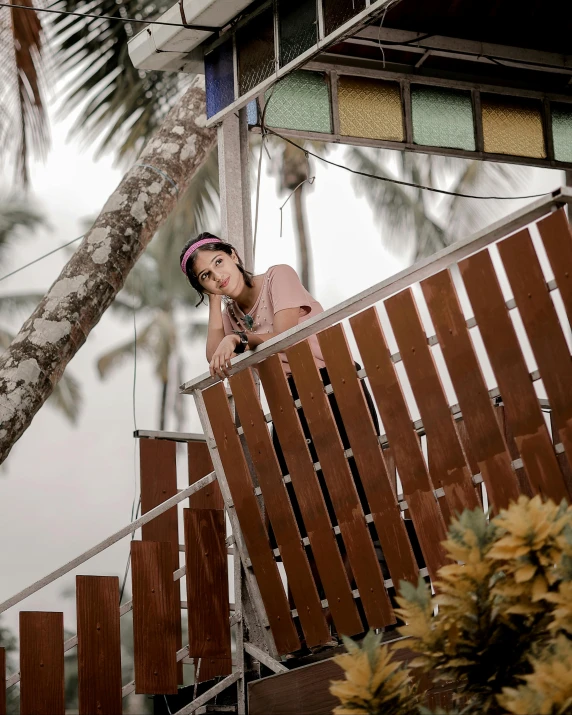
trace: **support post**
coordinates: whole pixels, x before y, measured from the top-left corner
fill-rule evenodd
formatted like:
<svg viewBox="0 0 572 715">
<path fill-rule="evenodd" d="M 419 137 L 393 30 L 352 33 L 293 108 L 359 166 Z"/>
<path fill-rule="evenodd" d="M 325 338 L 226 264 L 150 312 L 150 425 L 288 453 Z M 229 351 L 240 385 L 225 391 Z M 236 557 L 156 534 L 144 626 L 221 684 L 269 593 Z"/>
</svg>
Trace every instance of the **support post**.
<svg viewBox="0 0 572 715">
<path fill-rule="evenodd" d="M 223 239 L 233 244 L 241 256 L 247 270 L 254 271 L 254 265 L 250 189 L 248 160 L 249 156 L 246 108 L 238 110 L 238 117 L 234 112 L 225 117 L 218 129 L 219 182 L 220 194 L 221 231 Z"/>
</svg>

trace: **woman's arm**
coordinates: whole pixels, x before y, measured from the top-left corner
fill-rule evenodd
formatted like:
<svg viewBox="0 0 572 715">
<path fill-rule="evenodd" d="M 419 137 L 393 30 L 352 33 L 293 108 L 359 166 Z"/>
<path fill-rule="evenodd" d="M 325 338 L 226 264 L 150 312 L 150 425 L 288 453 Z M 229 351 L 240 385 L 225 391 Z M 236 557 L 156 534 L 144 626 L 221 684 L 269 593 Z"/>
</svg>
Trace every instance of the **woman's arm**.
<svg viewBox="0 0 572 715">
<path fill-rule="evenodd" d="M 298 325 L 300 311 L 300 307 L 294 307 L 281 310 L 275 313 L 274 318 L 274 332 L 260 334 L 247 332 L 248 340 L 248 344 L 250 349 L 256 348 L 257 346 Z"/>
<path fill-rule="evenodd" d="M 222 317 L 222 296 L 218 295 L 209 295 L 209 310 L 208 331 L 206 345 L 206 353 L 207 361 L 210 363 L 215 352 L 225 336 Z"/>
</svg>

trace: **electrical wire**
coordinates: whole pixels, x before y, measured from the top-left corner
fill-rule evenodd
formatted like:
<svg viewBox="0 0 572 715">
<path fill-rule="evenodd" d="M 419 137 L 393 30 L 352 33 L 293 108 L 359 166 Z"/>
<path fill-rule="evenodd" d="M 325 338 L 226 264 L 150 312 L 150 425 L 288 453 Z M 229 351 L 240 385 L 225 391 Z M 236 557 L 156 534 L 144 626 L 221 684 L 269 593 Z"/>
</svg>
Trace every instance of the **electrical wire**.
<svg viewBox="0 0 572 715">
<path fill-rule="evenodd" d="M 473 199 L 488 200 L 525 200 L 539 198 L 552 194 L 552 191 L 532 195 L 518 196 L 483 196 L 450 191 L 433 187 L 388 177 L 380 176 L 359 170 L 334 162 L 316 154 L 270 128 L 264 126 L 264 131 L 277 137 L 297 148 L 304 153 L 313 157 L 327 164 L 354 174 L 381 181 L 419 189 L 439 194 L 456 197 Z"/>
<path fill-rule="evenodd" d="M 6 274 L 0 278 L 0 282 L 14 275 L 28 267 L 36 263 L 66 247 L 82 239 L 85 235 L 82 235 L 60 246 L 45 254 L 22 266 Z"/>
<path fill-rule="evenodd" d="M 137 23 L 149 25 L 157 25 L 177 27 L 183 27 L 187 29 L 212 33 L 218 32 L 222 29 L 218 27 L 196 25 L 181 23 L 174 23 L 156 20 L 152 20 L 148 18 L 143 19 L 125 18 L 113 16 L 82 13 L 30 6 L 15 5 L 8 3 L 0 3 L 0 7 L 38 12 L 43 12 L 61 15 L 98 19 L 102 19 L 127 23 Z"/>
</svg>

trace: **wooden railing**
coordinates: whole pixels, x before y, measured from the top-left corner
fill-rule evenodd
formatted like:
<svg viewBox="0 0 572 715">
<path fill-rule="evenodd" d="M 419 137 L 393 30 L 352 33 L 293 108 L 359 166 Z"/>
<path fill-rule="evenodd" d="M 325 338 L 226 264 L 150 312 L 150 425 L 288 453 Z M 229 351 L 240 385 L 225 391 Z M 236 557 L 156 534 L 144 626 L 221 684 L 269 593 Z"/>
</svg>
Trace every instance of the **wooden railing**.
<svg viewBox="0 0 572 715">
<path fill-rule="evenodd" d="M 241 627 L 240 568 L 234 568 L 235 604 L 229 604 L 228 553 L 234 551 L 228 544 L 223 504 L 204 437 L 198 435 L 139 432 L 142 517 L 67 564 L 1 604 L 1 614 L 87 561 L 121 539 L 141 528 L 141 540 L 132 540 L 130 549 L 132 600 L 120 605 L 119 579 L 114 576 L 76 575 L 77 635 L 65 640 L 63 612 L 20 611 L 19 636 L 20 671 L 5 677 L 5 651 L 0 647 L 0 714 L 6 712 L 6 689 L 20 684 L 20 714 L 25 715 L 64 715 L 64 654 L 77 647 L 79 712 L 117 715 L 122 712 L 122 699 L 132 693 L 169 695 L 178 693 L 178 686 L 183 683 L 183 663 L 195 665 L 195 682 L 200 683 L 218 676 L 228 676 L 221 683 L 214 686 L 217 692 L 242 677 L 242 647 L 234 664 L 231 655 L 231 625 Z M 135 678 L 131 683 L 122 684 L 120 618 L 130 612 L 133 616 Z M 189 487 L 177 489 L 176 441 L 187 443 Z M 189 500 L 184 512 L 184 544 L 179 544 L 178 503 Z M 181 608 L 188 610 L 188 645 L 182 646 Z M 197 698 L 193 708 L 180 711 L 193 712 L 215 695 L 214 691 Z M 181 601 L 180 580 L 186 578 L 186 601 Z M 185 552 L 185 565 L 180 567 L 180 552 Z"/>
<path fill-rule="evenodd" d="M 571 201 L 571 193 L 563 191 L 555 197 L 540 201 L 470 240 L 461 242 L 233 361 L 229 399 L 224 384 L 205 375 L 184 385 L 181 391 L 194 394 L 241 557 L 257 590 L 255 598 L 261 619 L 268 627 L 269 647 L 282 654 L 331 641 L 330 618 L 337 633 L 351 635 L 395 625 L 393 592 L 400 579 L 416 581 L 420 572 L 434 579 L 446 559 L 442 544 L 451 515 L 484 502 L 496 512 L 523 493 L 539 493 L 558 502 L 572 493 L 572 363 L 567 338 L 572 320 L 572 234 L 562 205 Z M 324 384 L 306 338 L 316 333 L 330 379 Z M 278 352 L 288 356 L 297 396 L 284 374 Z M 281 469 L 269 423 L 276 432 L 287 469 Z M 369 410 L 361 383 L 374 395 L 376 415 Z M 555 429 L 549 430 L 541 408 L 549 404 Z M 547 398 L 542 404 L 535 389 L 541 379 Z M 289 593 L 283 587 L 278 561 L 284 566 Z M 495 384 L 488 387 L 485 377 L 492 367 Z M 375 416 L 383 423 L 381 436 L 375 430 Z M 524 355 L 537 364 L 531 373 Z M 263 396 L 270 409 L 264 414 Z M 349 346 L 354 340 L 359 356 Z M 378 541 L 384 558 L 375 550 Z"/>
</svg>

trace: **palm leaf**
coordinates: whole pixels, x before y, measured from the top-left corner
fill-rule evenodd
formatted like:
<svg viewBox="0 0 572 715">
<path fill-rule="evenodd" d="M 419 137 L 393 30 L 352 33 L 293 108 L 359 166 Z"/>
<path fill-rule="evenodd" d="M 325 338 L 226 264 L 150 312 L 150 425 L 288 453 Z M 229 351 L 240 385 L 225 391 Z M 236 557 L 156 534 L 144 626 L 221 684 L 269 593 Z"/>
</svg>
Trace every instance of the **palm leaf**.
<svg viewBox="0 0 572 715">
<path fill-rule="evenodd" d="M 192 80 L 192 76 L 175 73 L 136 70 L 128 56 L 127 41 L 144 26 L 103 19 L 57 16 L 53 23 L 56 60 L 60 72 L 71 78 L 64 90 L 62 109 L 67 114 L 77 108 L 81 109 L 71 132 L 81 136 L 86 143 L 99 142 L 98 155 L 107 150 L 115 150 L 120 159 L 131 159 L 139 152 L 146 141 L 160 124 L 170 108 Z M 86 2 L 73 0 L 59 0 L 51 6 L 66 11 L 77 11 L 114 17 L 129 17 L 156 16 L 172 5 L 171 0 L 160 0 L 156 3 L 127 0 L 118 3 L 114 0 L 94 0 Z"/>
<path fill-rule="evenodd" d="M 45 295 L 42 293 L 22 293 L 18 294 L 8 294 L 0 295 L 0 315 L 8 313 L 13 316 L 15 311 L 25 311 L 28 313 L 32 312 Z"/>
<path fill-rule="evenodd" d="M 14 159 L 17 179 L 26 185 L 29 179 L 29 161 L 32 156 L 44 159 L 49 145 L 48 121 L 44 98 L 43 30 L 41 21 L 37 13 L 15 8 L 0 8 L 0 158 Z M 22 0 L 19 4 L 34 7 L 32 0 Z"/>
</svg>

